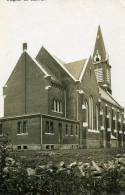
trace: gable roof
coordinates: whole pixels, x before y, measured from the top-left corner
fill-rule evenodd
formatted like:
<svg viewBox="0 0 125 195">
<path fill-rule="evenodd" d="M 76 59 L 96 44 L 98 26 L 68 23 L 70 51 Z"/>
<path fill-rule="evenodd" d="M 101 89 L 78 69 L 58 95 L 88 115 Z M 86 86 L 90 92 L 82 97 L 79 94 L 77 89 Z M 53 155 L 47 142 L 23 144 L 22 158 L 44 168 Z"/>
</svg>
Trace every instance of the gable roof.
<svg viewBox="0 0 125 195">
<path fill-rule="evenodd" d="M 115 100 L 109 92 L 107 92 L 100 87 L 99 88 L 99 92 L 100 94 L 102 99 L 114 105 L 115 106 L 122 108 L 119 103 Z"/>
<path fill-rule="evenodd" d="M 64 64 L 64 65 L 69 72 L 78 80 L 79 80 L 81 73 L 84 67 L 87 60 L 88 59 L 84 59 L 80 60 L 68 63 Z"/>
</svg>

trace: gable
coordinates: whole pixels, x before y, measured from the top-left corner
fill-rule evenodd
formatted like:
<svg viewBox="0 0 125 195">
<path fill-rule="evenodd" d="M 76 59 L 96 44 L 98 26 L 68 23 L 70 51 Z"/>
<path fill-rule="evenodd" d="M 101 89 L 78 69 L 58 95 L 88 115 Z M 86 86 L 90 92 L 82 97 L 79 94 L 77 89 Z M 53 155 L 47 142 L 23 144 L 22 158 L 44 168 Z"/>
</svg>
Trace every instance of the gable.
<svg viewBox="0 0 125 195">
<path fill-rule="evenodd" d="M 5 85 L 6 86 L 11 82 L 17 77 L 17 73 L 18 74 L 18 78 L 23 77 L 22 72 L 24 71 L 25 59 L 25 53 L 22 53 L 20 57 L 19 58 L 18 62 L 17 63 L 12 71 L 12 72 L 9 77 Z"/>
<path fill-rule="evenodd" d="M 91 57 L 90 57 L 85 68 L 83 76 L 81 80 L 81 84 L 88 95 L 93 95 L 98 96 L 99 94 L 99 90 L 98 85 L 95 74 L 93 66 Z"/>
</svg>

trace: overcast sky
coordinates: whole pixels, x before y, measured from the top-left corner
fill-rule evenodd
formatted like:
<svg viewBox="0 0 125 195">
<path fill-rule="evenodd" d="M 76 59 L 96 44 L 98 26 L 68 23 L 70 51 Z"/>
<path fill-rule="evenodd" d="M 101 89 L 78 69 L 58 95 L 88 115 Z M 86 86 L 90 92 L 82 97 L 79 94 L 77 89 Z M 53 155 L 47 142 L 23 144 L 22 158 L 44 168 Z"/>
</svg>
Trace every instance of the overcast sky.
<svg viewBox="0 0 125 195">
<path fill-rule="evenodd" d="M 51 53 L 52 53 L 66 62 L 77 60 L 88 57 L 93 51 L 98 26 L 100 23 L 106 47 L 109 54 L 110 60 L 110 64 L 112 67 L 112 85 L 113 95 L 122 106 L 125 106 L 125 0 L 43 0 L 45 1 L 39 0 L 34 1 L 28 0 L 26 1 L 22 0 L 13 2 L 12 0 L 0 0 L 0 116 L 3 116 L 3 109 L 2 88 L 10 75 L 20 56 L 22 51 L 22 42 L 28 42 L 28 50 L 34 58 L 43 44 Z"/>
</svg>

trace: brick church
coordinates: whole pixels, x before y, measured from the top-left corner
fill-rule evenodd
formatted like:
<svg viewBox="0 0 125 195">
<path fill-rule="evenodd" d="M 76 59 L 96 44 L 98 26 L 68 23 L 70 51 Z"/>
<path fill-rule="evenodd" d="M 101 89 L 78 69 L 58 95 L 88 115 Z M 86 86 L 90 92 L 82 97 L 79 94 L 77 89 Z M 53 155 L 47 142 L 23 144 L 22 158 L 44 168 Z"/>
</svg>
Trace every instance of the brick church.
<svg viewBox="0 0 125 195">
<path fill-rule="evenodd" d="M 51 54 L 43 47 L 40 50 L 35 59 L 28 54 L 26 42 L 23 45 L 23 51 L 11 75 L 3 88 L 4 104 L 4 116 L 0 120 L 0 140 L 6 133 L 14 149 L 21 150 L 62 149 L 90 148 L 121 147 L 125 147 L 125 139 L 124 110 L 112 96 L 111 81 L 111 67 L 109 63 L 109 58 L 104 43 L 100 27 L 99 25 L 93 55 L 88 59 L 83 59 L 69 63 L 65 63 Z"/>
</svg>

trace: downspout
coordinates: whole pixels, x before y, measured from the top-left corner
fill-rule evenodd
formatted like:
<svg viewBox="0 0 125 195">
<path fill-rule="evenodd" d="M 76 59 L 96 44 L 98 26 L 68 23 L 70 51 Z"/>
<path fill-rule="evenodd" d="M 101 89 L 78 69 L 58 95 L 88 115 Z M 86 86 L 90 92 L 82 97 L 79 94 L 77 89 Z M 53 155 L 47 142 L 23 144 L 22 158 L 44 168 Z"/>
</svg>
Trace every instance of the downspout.
<svg viewBox="0 0 125 195">
<path fill-rule="evenodd" d="M 66 112 L 66 103 L 67 105 L 66 96 L 66 90 L 64 90 L 64 94 L 65 104 L 65 119 L 67 117 Z"/>
<path fill-rule="evenodd" d="M 78 108 L 79 104 L 78 100 L 79 96 L 79 93 L 77 93 L 77 110 L 76 117 L 78 121 L 79 117 Z"/>
<path fill-rule="evenodd" d="M 40 138 L 41 150 L 42 148 L 42 142 L 43 144 L 42 139 L 43 138 L 42 134 L 43 130 L 42 132 L 42 124 L 43 120 L 42 119 L 42 115 L 40 115 Z"/>
</svg>

